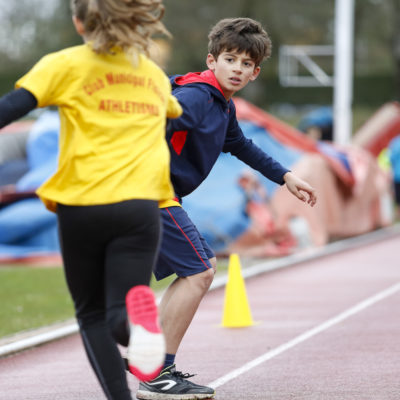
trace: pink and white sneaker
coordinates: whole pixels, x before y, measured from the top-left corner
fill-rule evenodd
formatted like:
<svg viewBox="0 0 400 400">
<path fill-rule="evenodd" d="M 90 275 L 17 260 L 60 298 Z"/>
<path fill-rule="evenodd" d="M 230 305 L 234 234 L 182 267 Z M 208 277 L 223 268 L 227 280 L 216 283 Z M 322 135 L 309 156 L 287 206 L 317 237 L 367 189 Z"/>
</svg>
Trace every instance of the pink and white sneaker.
<svg viewBox="0 0 400 400">
<path fill-rule="evenodd" d="M 148 286 L 138 285 L 129 290 L 126 296 L 126 303 L 127 311 L 130 327 L 130 338 L 127 353 L 129 371 L 141 381 L 148 381 L 153 379 L 158 376 L 164 363 L 165 355 L 165 341 L 158 322 L 158 310 L 155 297 L 153 292 Z"/>
</svg>

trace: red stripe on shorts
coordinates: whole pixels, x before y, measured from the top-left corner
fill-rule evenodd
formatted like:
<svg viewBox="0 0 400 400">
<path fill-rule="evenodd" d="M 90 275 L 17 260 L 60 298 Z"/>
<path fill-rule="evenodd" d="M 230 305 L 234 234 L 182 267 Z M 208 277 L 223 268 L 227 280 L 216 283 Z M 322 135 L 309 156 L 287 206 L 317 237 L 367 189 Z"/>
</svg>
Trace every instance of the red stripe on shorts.
<svg viewBox="0 0 400 400">
<path fill-rule="evenodd" d="M 175 224 L 182 233 L 187 240 L 190 244 L 201 261 L 207 269 L 211 269 L 210 268 L 202 258 L 200 255 L 192 242 L 179 225 L 167 207 L 165 209 L 168 213 Z"/>
</svg>

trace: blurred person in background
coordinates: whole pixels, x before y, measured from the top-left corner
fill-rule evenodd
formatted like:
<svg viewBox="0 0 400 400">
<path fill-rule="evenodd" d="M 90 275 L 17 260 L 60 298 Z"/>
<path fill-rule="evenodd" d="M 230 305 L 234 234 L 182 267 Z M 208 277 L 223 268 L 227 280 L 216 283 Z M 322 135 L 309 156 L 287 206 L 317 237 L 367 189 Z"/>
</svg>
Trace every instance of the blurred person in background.
<svg viewBox="0 0 400 400">
<path fill-rule="evenodd" d="M 326 106 L 324 107 L 319 107 L 308 113 L 302 118 L 298 126 L 299 129 L 312 139 L 320 141 L 333 141 L 333 115 L 332 108 Z"/>
</svg>

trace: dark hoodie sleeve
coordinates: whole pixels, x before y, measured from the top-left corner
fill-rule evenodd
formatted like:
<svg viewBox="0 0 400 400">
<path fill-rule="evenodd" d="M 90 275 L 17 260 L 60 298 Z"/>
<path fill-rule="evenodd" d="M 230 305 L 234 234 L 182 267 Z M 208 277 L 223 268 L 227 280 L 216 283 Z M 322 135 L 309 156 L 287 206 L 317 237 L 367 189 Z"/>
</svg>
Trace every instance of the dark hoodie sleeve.
<svg viewBox="0 0 400 400">
<path fill-rule="evenodd" d="M 237 121 L 235 109 L 232 102 L 230 113 L 230 123 L 227 134 L 223 150 L 223 152 L 228 152 L 235 156 L 249 166 L 263 174 L 267 178 L 276 183 L 281 185 L 284 184 L 283 176 L 290 171 L 283 166 L 267 154 L 260 148 L 254 144 L 252 140 L 245 137 Z"/>
<path fill-rule="evenodd" d="M 20 118 L 24 116 L 29 112 L 36 108 L 37 104 L 37 101 L 33 94 L 27 90 L 22 88 L 19 88 L 7 94 L 0 98 L 0 128 L 1 128 Z"/>
<path fill-rule="evenodd" d="M 167 131 L 167 140 L 170 139 L 174 132 L 181 131 L 187 131 L 189 132 L 199 124 L 204 118 L 206 100 L 203 99 L 208 95 L 204 91 L 199 88 L 193 87 L 183 86 L 174 90 L 173 94 L 178 100 L 182 107 L 183 111 L 182 115 L 178 118 L 168 120 Z"/>
</svg>

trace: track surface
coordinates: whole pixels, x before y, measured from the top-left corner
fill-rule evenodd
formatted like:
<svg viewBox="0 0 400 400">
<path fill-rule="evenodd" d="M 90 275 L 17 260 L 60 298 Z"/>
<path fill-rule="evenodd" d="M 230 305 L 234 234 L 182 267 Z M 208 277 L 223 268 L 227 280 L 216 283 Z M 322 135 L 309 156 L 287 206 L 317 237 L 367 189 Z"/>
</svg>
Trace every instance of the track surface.
<svg viewBox="0 0 400 400">
<path fill-rule="evenodd" d="M 195 382 L 216 386 L 216 400 L 334 400 L 400 400 L 400 236 L 392 238 L 251 278 L 246 281 L 247 295 L 254 320 L 259 323 L 247 328 L 231 329 L 220 327 L 223 312 L 224 288 L 208 293 L 185 338 L 177 358 L 178 368 L 185 372 L 196 372 Z M 86 400 L 105 399 L 86 359 L 78 334 L 67 338 L 0 360 L 0 400 L 6 400 Z M 138 382 L 130 376 L 131 386 L 134 394 Z"/>
</svg>

